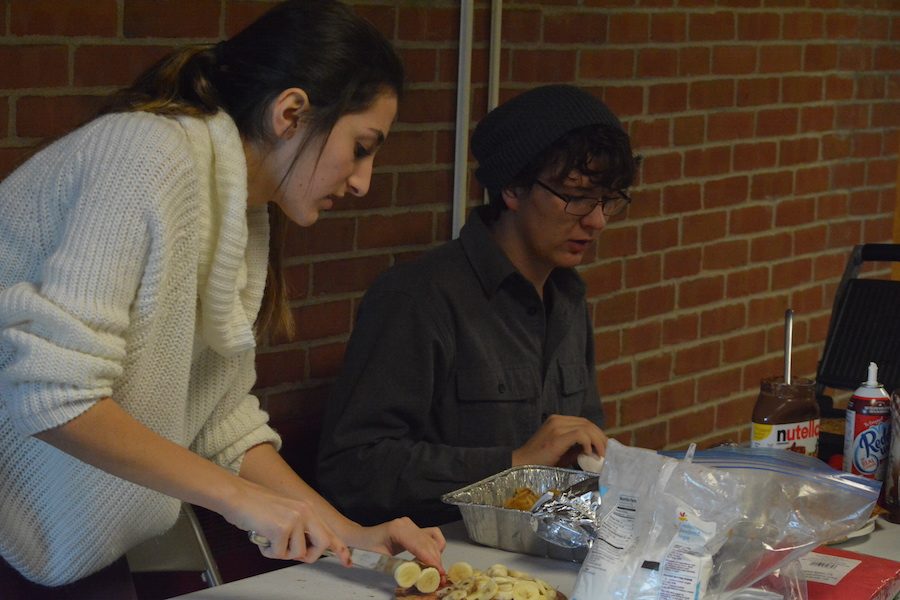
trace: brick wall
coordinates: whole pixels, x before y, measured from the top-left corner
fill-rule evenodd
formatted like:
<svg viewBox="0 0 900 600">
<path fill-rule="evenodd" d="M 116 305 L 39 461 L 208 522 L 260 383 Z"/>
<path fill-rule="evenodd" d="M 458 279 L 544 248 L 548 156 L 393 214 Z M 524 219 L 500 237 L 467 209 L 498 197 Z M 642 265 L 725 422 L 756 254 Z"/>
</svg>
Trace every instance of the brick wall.
<svg viewBox="0 0 900 600">
<path fill-rule="evenodd" d="M 624 120 L 645 160 L 631 209 L 602 232 L 595 256 L 582 268 L 594 313 L 600 382 L 610 433 L 625 443 L 657 448 L 747 439 L 749 416 L 760 378 L 781 372 L 784 310 L 795 309 L 795 373 L 812 376 L 825 337 L 833 293 L 852 245 L 891 240 L 900 126 L 900 5 L 889 0 L 554 0 L 507 2 L 503 14 L 502 98 L 539 82 L 576 82 L 601 95 Z M 295 342 L 270 341 L 260 351 L 258 393 L 287 438 L 286 452 L 307 473 L 321 408 L 338 368 L 361 294 L 379 272 L 449 239 L 459 7 L 455 1 L 371 0 L 351 3 L 395 42 L 407 64 L 410 90 L 401 106 L 400 120 L 379 157 L 369 197 L 349 200 L 310 229 L 296 230 L 290 245 L 290 275 L 301 336 Z M 0 14 L 0 176 L 7 174 L 31 148 L 86 119 L 104 94 L 130 80 L 145 66 L 178 44 L 214 41 L 232 33 L 268 6 L 267 0 L 2 0 Z M 476 2 L 472 117 L 482 117 L 486 103 L 489 2 Z M 474 181 L 470 190 L 471 205 L 481 196 Z"/>
</svg>

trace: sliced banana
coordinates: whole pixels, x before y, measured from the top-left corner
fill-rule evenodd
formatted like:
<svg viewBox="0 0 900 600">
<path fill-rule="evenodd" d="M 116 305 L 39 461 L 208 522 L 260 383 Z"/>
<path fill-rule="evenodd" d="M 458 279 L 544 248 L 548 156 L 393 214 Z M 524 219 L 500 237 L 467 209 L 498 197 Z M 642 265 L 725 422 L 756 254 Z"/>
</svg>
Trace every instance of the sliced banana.
<svg viewBox="0 0 900 600">
<path fill-rule="evenodd" d="M 467 596 L 467 592 L 463 590 L 459 589 L 452 589 L 444 598 L 443 600 L 466 600 Z"/>
<path fill-rule="evenodd" d="M 440 584 L 440 574 L 436 568 L 432 567 L 423 568 L 414 584 L 417 590 L 423 593 L 431 593 L 437 590 Z"/>
<path fill-rule="evenodd" d="M 517 579 L 528 581 L 533 581 L 535 577 L 525 572 L 513 569 L 508 569 L 508 576 Z"/>
<path fill-rule="evenodd" d="M 513 585 L 512 596 L 514 600 L 539 600 L 543 595 L 541 587 L 533 581 L 522 580 Z"/>
<path fill-rule="evenodd" d="M 397 585 L 403 588 L 409 588 L 416 584 L 422 572 L 421 568 L 417 563 L 410 561 L 399 564 L 395 569 L 393 574 Z"/>
<path fill-rule="evenodd" d="M 473 577 L 473 568 L 469 563 L 462 561 L 452 564 L 447 571 L 447 579 L 453 584 L 457 584 L 464 580 Z"/>
<path fill-rule="evenodd" d="M 505 565 L 501 564 L 494 564 L 486 570 L 486 574 L 492 577 L 504 577 L 508 576 L 508 569 Z"/>
</svg>

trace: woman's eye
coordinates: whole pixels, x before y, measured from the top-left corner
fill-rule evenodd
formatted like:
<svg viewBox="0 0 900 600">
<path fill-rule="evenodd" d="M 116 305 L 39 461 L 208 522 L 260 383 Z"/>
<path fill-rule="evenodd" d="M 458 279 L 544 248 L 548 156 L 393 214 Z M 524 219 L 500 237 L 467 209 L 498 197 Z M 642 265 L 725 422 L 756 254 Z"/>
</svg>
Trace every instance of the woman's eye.
<svg viewBox="0 0 900 600">
<path fill-rule="evenodd" d="M 360 143 L 355 146 L 355 150 L 354 154 L 357 159 L 366 157 L 370 155 L 371 151 Z"/>
</svg>

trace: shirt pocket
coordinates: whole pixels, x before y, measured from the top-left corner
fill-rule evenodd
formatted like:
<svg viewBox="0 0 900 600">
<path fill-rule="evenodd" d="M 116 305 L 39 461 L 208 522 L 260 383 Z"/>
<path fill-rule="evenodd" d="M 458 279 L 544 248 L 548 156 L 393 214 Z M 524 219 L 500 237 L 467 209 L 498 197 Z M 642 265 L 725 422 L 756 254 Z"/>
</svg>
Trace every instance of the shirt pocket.
<svg viewBox="0 0 900 600">
<path fill-rule="evenodd" d="M 540 391 L 539 375 L 534 369 L 526 367 L 515 367 L 502 369 L 471 369 L 458 371 L 457 384 L 458 396 L 460 403 L 495 403 L 520 402 L 535 398 L 539 395 Z"/>
<path fill-rule="evenodd" d="M 581 414 L 589 379 L 588 370 L 583 362 L 564 363 L 559 362 L 559 393 L 559 409 L 562 414 L 576 416 Z"/>
</svg>

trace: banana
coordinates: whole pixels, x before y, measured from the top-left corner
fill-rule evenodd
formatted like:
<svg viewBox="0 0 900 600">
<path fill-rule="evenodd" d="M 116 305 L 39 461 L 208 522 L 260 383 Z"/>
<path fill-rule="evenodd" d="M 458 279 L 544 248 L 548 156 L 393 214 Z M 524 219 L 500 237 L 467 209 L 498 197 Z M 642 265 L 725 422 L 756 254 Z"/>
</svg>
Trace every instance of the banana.
<svg viewBox="0 0 900 600">
<path fill-rule="evenodd" d="M 450 582 L 454 584 L 460 583 L 460 582 L 473 576 L 473 568 L 469 563 L 463 561 L 452 564 L 447 572 L 447 577 Z"/>
<path fill-rule="evenodd" d="M 513 569 L 508 569 L 508 576 L 517 579 L 528 581 L 533 581 L 535 577 L 525 572 Z"/>
<path fill-rule="evenodd" d="M 468 594 L 464 590 L 458 589 L 453 589 L 445 596 L 444 596 L 443 600 L 466 600 Z"/>
<path fill-rule="evenodd" d="M 484 577 L 484 578 L 476 580 L 476 591 L 486 600 L 494 598 L 498 590 L 498 585 L 491 577 Z"/>
<path fill-rule="evenodd" d="M 495 577 L 501 576 L 503 577 L 508 576 L 508 569 L 505 565 L 501 564 L 495 564 L 487 569 L 486 573 L 488 576 Z"/>
<path fill-rule="evenodd" d="M 524 581 L 524 580 L 516 583 L 513 588 L 512 595 L 514 600 L 538 600 L 544 596 L 539 585 L 532 581 Z"/>
<path fill-rule="evenodd" d="M 415 582 L 415 586 L 417 590 L 423 593 L 431 593 L 437 590 L 440 584 L 440 574 L 436 568 L 432 567 L 427 567 L 421 571 L 420 574 Z"/>
<path fill-rule="evenodd" d="M 393 574 L 397 585 L 403 588 L 408 588 L 416 584 L 422 572 L 421 568 L 417 563 L 410 561 L 399 564 L 395 569 Z"/>
</svg>

